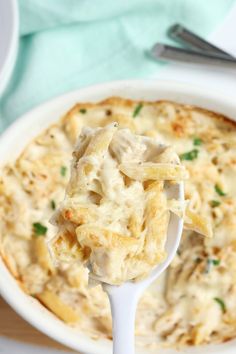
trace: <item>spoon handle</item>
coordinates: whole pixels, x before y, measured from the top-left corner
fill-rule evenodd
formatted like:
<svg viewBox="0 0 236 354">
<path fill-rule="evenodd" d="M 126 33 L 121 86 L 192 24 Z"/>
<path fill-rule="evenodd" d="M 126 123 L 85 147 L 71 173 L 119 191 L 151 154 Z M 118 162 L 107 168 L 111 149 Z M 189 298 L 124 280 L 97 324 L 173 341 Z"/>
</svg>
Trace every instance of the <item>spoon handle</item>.
<svg viewBox="0 0 236 354">
<path fill-rule="evenodd" d="M 135 337 L 134 333 L 135 329 L 135 316 L 138 298 L 137 296 L 133 297 L 129 295 L 132 295 L 127 290 L 127 289 L 122 287 L 116 287 L 115 291 L 109 291 L 108 294 L 110 302 L 111 309 L 112 315 L 113 339 L 113 354 L 135 354 Z"/>
<path fill-rule="evenodd" d="M 168 60 L 177 62 L 182 63 L 212 66 L 227 69 L 236 70 L 236 59 L 234 58 L 226 57 L 221 55 L 217 55 L 209 53 L 192 50 L 181 48 L 171 46 L 160 43 L 156 43 L 152 49 L 152 53 L 154 58 L 159 59 Z"/>
<path fill-rule="evenodd" d="M 170 38 L 182 44 L 186 47 L 186 46 L 191 48 L 194 50 L 202 51 L 203 52 L 218 55 L 224 56 L 227 58 L 232 58 L 234 57 L 230 54 L 212 44 L 191 31 L 182 25 L 178 23 L 177 23 L 173 25 L 168 29 L 168 34 Z"/>
</svg>

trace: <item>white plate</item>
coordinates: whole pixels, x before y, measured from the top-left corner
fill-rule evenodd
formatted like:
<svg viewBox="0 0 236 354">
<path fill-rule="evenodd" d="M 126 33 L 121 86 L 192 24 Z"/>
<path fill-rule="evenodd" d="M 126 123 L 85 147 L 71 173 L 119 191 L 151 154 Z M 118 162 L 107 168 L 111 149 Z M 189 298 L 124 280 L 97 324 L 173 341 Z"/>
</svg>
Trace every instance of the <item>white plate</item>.
<svg viewBox="0 0 236 354">
<path fill-rule="evenodd" d="M 44 104 L 26 114 L 15 122 L 0 138 L 0 163 L 14 159 L 32 138 L 51 123 L 56 120 L 74 104 L 79 101 L 94 101 L 115 95 L 128 98 L 149 100 L 168 99 L 184 103 L 197 105 L 208 109 L 222 113 L 234 119 L 236 116 L 236 103 L 234 99 L 229 96 L 207 91 L 201 88 L 192 87 L 188 85 L 164 81 L 125 81 L 104 84 L 69 93 Z M 93 340 L 82 333 L 79 333 L 59 320 L 51 313 L 33 298 L 25 294 L 18 286 L 15 280 L 9 272 L 2 261 L 0 259 L 0 291 L 5 300 L 26 320 L 42 332 L 67 346 L 86 354 L 111 354 L 111 343 L 107 340 Z M 193 349 L 193 348 L 177 352 L 173 350 L 162 350 L 162 354 L 167 354 L 194 353 L 199 354 L 206 351 L 210 354 L 235 354 L 236 350 L 236 339 L 227 343 L 220 345 L 210 346 Z M 142 350 L 137 353 L 144 354 L 150 353 L 146 350 Z"/>
<path fill-rule="evenodd" d="M 2 93 L 9 79 L 14 66 L 17 51 L 18 43 L 19 26 L 18 15 L 18 8 L 16 0 L 0 0 L 0 94 Z"/>
</svg>

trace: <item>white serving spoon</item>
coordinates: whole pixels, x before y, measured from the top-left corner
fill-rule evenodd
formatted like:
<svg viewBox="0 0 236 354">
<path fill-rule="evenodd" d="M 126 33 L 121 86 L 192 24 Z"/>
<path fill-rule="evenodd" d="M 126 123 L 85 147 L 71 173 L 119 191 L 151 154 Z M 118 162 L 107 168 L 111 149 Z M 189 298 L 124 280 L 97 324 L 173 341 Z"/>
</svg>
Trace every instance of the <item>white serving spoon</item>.
<svg viewBox="0 0 236 354">
<path fill-rule="evenodd" d="M 164 262 L 156 266 L 149 276 L 149 277 L 139 282 L 127 282 L 119 286 L 114 286 L 103 283 L 103 289 L 107 292 L 109 299 L 111 308 L 113 325 L 113 354 L 135 354 L 135 348 L 134 334 L 135 326 L 135 317 L 136 309 L 139 298 L 143 292 L 168 266 L 173 259 L 178 248 L 180 242 L 183 226 L 183 220 L 171 212 L 168 228 L 165 249 L 167 253 L 167 257 Z M 184 190 L 183 183 L 173 185 L 169 185 L 166 189 L 167 197 L 170 199 L 176 199 L 184 202 Z"/>
</svg>

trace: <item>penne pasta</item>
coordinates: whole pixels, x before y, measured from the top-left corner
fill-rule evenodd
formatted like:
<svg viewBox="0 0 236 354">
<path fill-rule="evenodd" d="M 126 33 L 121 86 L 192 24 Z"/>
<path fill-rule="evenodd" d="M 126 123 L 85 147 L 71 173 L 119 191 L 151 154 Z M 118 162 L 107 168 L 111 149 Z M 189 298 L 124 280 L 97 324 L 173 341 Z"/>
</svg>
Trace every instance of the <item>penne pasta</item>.
<svg viewBox="0 0 236 354">
<path fill-rule="evenodd" d="M 42 267 L 44 269 L 52 274 L 55 273 L 55 268 L 53 264 L 51 256 L 50 257 L 48 246 L 46 240 L 42 237 L 38 237 L 34 239 L 34 243 L 37 260 L 38 262 Z"/>
<path fill-rule="evenodd" d="M 185 228 L 188 229 L 193 230 L 198 233 L 210 238 L 212 237 L 212 228 L 207 218 L 197 214 L 194 212 L 193 212 L 188 208 L 186 209 Z"/>
<path fill-rule="evenodd" d="M 53 249 L 56 260 L 64 261 L 69 264 L 76 261 L 80 264 L 89 265 L 90 277 L 112 284 L 118 285 L 127 280 L 135 280 L 143 278 L 150 272 L 155 265 L 163 261 L 166 256 L 165 245 L 169 220 L 169 211 L 165 189 L 165 181 L 181 181 L 187 177 L 186 169 L 179 163 L 178 157 L 171 148 L 160 144 L 153 139 L 132 134 L 128 129 L 118 129 L 116 122 L 108 126 L 96 129 L 87 128 L 82 131 L 73 155 L 71 178 L 67 188 L 67 193 L 64 201 L 56 213 L 55 219 L 59 232 L 54 242 Z M 158 160 L 158 155 L 165 163 L 153 162 Z"/>
<path fill-rule="evenodd" d="M 80 319 L 79 315 L 68 305 L 63 302 L 60 297 L 59 297 L 54 293 L 49 290 L 44 290 L 41 294 L 37 294 L 37 298 L 50 310 L 54 313 L 62 320 L 67 323 L 72 324 L 79 323 Z"/>
<path fill-rule="evenodd" d="M 165 181 L 182 181 L 188 179 L 188 174 L 184 167 L 180 165 L 160 163 L 151 163 L 153 162 L 139 163 L 130 163 L 124 163 L 119 165 L 119 169 L 126 175 L 131 178 L 140 181 L 154 180 Z"/>
</svg>

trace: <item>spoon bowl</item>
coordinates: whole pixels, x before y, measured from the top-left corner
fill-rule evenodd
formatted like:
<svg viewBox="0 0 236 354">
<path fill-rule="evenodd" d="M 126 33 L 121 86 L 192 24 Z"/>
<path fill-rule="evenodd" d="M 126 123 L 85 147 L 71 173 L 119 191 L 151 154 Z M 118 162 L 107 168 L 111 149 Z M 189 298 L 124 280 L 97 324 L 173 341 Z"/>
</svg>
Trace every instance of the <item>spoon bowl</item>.
<svg viewBox="0 0 236 354">
<path fill-rule="evenodd" d="M 103 289 L 107 292 L 109 299 L 111 308 L 113 325 L 113 354 L 134 354 L 135 352 L 134 334 L 135 326 L 135 316 L 137 304 L 140 297 L 143 292 L 152 282 L 158 278 L 161 274 L 169 265 L 173 259 L 177 251 L 181 238 L 183 226 L 183 219 L 171 212 L 167 233 L 165 248 L 167 255 L 166 259 L 155 267 L 147 278 L 138 282 L 126 282 L 119 286 L 110 285 L 103 283 Z M 184 187 L 183 182 L 176 184 L 169 184 L 166 188 L 166 192 L 168 199 L 175 199 L 184 202 Z"/>
</svg>

